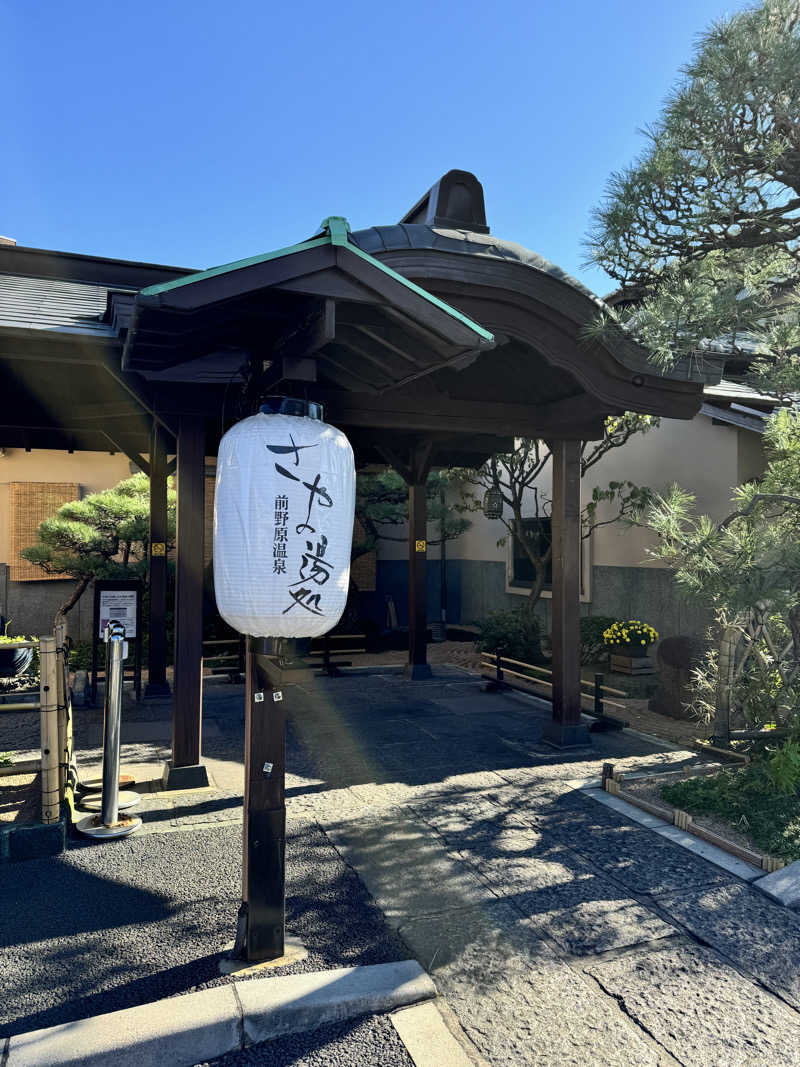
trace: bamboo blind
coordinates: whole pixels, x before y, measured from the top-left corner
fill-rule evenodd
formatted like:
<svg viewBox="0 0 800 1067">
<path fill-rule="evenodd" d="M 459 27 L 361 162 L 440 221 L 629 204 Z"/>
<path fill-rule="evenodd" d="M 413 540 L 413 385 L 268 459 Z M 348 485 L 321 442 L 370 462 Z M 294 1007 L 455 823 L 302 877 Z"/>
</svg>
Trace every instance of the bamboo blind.
<svg viewBox="0 0 800 1067">
<path fill-rule="evenodd" d="M 354 561 L 351 567 L 351 577 L 356 584 L 360 592 L 374 592 L 376 588 L 377 553 L 375 549 L 363 554 Z M 355 542 L 362 540 L 365 535 L 361 522 L 356 517 L 354 527 L 353 538 Z"/>
<path fill-rule="evenodd" d="M 9 482 L 10 537 L 9 566 L 9 578 L 13 581 L 64 580 L 62 575 L 48 575 L 40 568 L 20 557 L 20 551 L 36 543 L 38 528 L 41 522 L 54 516 L 61 505 L 79 498 L 79 483 L 22 482 Z"/>
</svg>

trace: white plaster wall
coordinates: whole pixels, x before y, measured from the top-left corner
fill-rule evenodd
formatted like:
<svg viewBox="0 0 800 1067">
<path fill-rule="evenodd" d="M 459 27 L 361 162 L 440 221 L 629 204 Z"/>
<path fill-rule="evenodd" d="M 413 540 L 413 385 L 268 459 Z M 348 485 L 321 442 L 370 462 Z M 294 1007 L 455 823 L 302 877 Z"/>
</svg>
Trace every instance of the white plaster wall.
<svg viewBox="0 0 800 1067">
<path fill-rule="evenodd" d="M 605 486 L 612 480 L 629 480 L 638 485 L 645 485 L 662 492 L 675 483 L 696 495 L 698 511 L 719 519 L 729 512 L 732 488 L 737 484 L 739 468 L 738 430 L 733 427 L 714 425 L 709 417 L 699 415 L 690 421 L 663 419 L 659 427 L 642 436 L 637 436 L 620 449 L 611 453 L 587 473 L 583 483 L 585 497 L 595 485 Z M 657 566 L 661 564 L 647 559 L 647 548 L 655 543 L 655 537 L 642 530 L 615 524 L 598 529 L 593 536 L 592 553 L 593 564 L 599 566 Z"/>
<path fill-rule="evenodd" d="M 588 472 L 581 485 L 584 502 L 596 485 L 605 486 L 611 481 L 630 481 L 662 492 L 675 482 L 695 493 L 699 511 L 721 519 L 729 510 L 731 491 L 745 469 L 750 477 L 758 471 L 762 453 L 758 442 L 742 441 L 740 435 L 747 432 L 731 427 L 714 425 L 709 417 L 698 415 L 692 420 L 663 420 L 658 428 L 633 438 L 627 445 L 610 453 Z M 597 529 L 592 538 L 591 563 L 597 566 L 660 566 L 658 562 L 647 559 L 647 549 L 656 539 L 645 531 L 616 524 Z M 455 559 L 508 562 L 509 546 L 498 547 L 497 542 L 506 532 L 501 522 L 488 520 L 479 512 L 471 514 L 472 527 L 457 540 L 447 543 L 448 558 Z M 379 559 L 399 559 L 408 557 L 406 543 L 380 542 Z M 548 463 L 539 483 L 545 495 L 550 497 L 551 471 Z M 395 527 L 388 533 L 405 538 L 406 527 Z M 431 546 L 430 558 L 438 557 L 438 547 Z M 431 525 L 428 536 L 435 537 L 438 532 Z"/>
</svg>

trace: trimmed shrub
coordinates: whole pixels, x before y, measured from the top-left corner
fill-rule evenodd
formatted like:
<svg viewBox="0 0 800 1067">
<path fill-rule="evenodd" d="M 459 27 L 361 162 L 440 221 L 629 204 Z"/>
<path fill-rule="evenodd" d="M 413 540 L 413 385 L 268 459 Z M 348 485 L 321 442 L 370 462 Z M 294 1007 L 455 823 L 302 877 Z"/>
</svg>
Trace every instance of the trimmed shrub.
<svg viewBox="0 0 800 1067">
<path fill-rule="evenodd" d="M 597 616 L 585 616 L 580 619 L 581 664 L 585 665 L 596 662 L 607 657 L 608 649 L 604 641 L 603 635 L 616 621 L 615 617 Z"/>
<path fill-rule="evenodd" d="M 479 646 L 482 651 L 494 652 L 499 650 L 508 657 L 532 664 L 539 664 L 544 662 L 541 645 L 541 630 L 539 621 L 530 608 L 526 605 L 512 610 L 493 613 L 479 623 Z"/>
</svg>

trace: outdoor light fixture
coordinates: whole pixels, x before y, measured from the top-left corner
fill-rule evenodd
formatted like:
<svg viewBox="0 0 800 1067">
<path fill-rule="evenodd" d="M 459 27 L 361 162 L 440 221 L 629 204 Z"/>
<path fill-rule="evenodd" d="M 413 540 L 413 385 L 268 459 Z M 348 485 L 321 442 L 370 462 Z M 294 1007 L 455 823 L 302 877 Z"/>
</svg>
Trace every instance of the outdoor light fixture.
<svg viewBox="0 0 800 1067">
<path fill-rule="evenodd" d="M 482 509 L 486 518 L 491 519 L 498 519 L 502 518 L 504 504 L 502 494 L 498 489 L 487 489 L 484 495 Z"/>
<path fill-rule="evenodd" d="M 255 637 L 316 637 L 328 632 L 339 621 L 347 601 L 355 499 L 355 468 L 352 447 L 344 434 L 322 421 L 322 406 L 309 401 L 271 398 L 258 413 L 235 424 L 224 436 L 219 445 L 214 513 L 214 583 L 219 614 L 237 631 Z"/>
</svg>

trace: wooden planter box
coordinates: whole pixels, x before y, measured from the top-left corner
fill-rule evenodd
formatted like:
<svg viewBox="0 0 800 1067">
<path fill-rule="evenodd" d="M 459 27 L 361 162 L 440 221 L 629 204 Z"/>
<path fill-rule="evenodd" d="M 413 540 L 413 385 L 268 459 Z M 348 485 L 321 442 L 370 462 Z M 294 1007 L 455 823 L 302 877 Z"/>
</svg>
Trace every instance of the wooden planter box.
<svg viewBox="0 0 800 1067">
<path fill-rule="evenodd" d="M 630 675 L 650 675 L 655 674 L 656 666 L 654 658 L 646 654 L 638 653 L 631 655 L 629 651 L 624 649 L 612 650 L 610 665 L 612 671 Z"/>
</svg>

